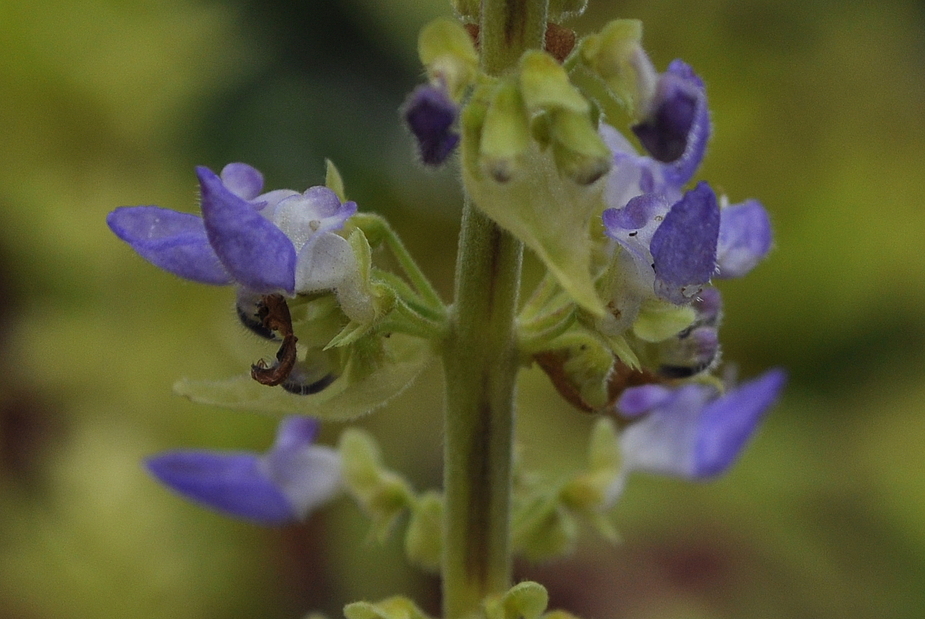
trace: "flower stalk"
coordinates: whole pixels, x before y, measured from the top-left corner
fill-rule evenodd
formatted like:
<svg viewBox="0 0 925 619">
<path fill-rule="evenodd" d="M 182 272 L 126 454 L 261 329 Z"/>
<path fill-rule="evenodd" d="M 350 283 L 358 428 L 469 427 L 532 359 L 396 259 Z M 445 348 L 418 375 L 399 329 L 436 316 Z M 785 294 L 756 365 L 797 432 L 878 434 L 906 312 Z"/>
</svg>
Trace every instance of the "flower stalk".
<svg viewBox="0 0 925 619">
<path fill-rule="evenodd" d="M 477 613 L 487 595 L 505 593 L 511 585 L 511 552 L 510 529 L 514 403 L 518 358 L 514 326 L 520 285 L 523 244 L 484 214 L 470 199 L 465 202 L 457 263 L 451 334 L 443 351 L 446 381 L 444 490 L 445 494 L 443 560 L 443 617 L 456 619 Z M 481 67 L 496 76 L 515 64 L 525 49 L 542 47 L 547 3 L 542 0 L 487 0 L 482 3 L 481 34 Z"/>
</svg>

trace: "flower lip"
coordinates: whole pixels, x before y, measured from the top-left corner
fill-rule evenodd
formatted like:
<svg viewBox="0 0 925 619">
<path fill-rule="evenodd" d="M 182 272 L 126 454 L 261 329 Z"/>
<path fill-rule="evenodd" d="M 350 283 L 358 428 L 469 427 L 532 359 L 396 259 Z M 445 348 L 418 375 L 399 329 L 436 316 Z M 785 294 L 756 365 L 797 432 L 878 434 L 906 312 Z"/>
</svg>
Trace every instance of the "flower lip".
<svg viewBox="0 0 925 619">
<path fill-rule="evenodd" d="M 210 245 L 202 219 L 194 215 L 153 206 L 135 206 L 131 207 L 119 207 L 107 215 L 107 224 L 116 236 L 128 244 L 142 257 L 156 266 L 185 279 L 212 285 L 229 285 L 233 280 Z"/>
<path fill-rule="evenodd" d="M 176 451 L 159 454 L 146 460 L 147 469 L 162 483 L 189 499 L 232 516 L 265 525 L 280 525 L 303 519 L 314 509 L 333 498 L 343 486 L 339 453 L 329 447 L 312 445 L 318 426 L 317 420 L 302 416 L 289 416 L 280 423 L 273 447 L 264 454 L 248 452 L 216 452 L 205 450 Z"/>
<path fill-rule="evenodd" d="M 628 426 L 621 436 L 620 441 L 624 458 L 624 476 L 633 470 L 674 476 L 695 480 L 705 480 L 721 475 L 737 460 L 746 444 L 756 431 L 763 417 L 777 400 L 786 382 L 786 372 L 775 368 L 755 379 L 741 384 L 718 397 L 715 388 L 701 384 L 687 384 L 672 390 L 647 385 L 626 390 L 617 404 L 617 409 L 626 416 L 634 415 L 640 418 Z"/>
<path fill-rule="evenodd" d="M 717 252 L 718 278 L 729 278 L 742 277 L 752 270 L 770 251 L 772 244 L 771 224 L 767 213 L 761 203 L 756 200 L 749 200 L 740 204 L 729 206 L 722 209 Z"/>
</svg>

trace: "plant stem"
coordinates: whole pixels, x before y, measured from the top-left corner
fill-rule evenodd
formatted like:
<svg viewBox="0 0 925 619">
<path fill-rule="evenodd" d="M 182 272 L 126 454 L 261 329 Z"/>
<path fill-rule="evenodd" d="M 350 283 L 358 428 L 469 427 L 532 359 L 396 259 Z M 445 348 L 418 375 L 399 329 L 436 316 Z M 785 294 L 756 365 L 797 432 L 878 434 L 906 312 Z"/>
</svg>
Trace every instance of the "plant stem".
<svg viewBox="0 0 925 619">
<path fill-rule="evenodd" d="M 462 619 L 479 612 L 484 597 L 505 592 L 511 585 L 511 549 L 510 532 L 512 452 L 514 421 L 514 399 L 518 366 L 514 323 L 519 293 L 523 244 L 503 230 L 467 199 L 464 209 L 456 269 L 455 300 L 451 315 L 451 329 L 443 353 L 446 388 L 445 425 L 443 580 L 443 619 Z M 542 46 L 546 15 L 547 0 L 483 0 L 482 5 L 481 36 L 482 69 L 491 74 L 499 74 L 512 67 L 525 49 Z"/>
</svg>

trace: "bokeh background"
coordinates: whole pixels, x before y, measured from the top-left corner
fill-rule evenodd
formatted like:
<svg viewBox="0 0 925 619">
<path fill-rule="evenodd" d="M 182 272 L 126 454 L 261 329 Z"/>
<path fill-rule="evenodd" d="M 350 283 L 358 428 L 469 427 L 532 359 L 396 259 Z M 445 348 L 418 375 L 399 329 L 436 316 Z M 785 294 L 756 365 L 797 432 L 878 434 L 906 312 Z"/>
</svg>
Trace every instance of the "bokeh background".
<svg viewBox="0 0 925 619">
<path fill-rule="evenodd" d="M 0 485 L 0 619 L 38 619 L 298 617 L 313 609 L 337 617 L 344 602 L 405 593 L 434 613 L 438 607 L 437 581 L 405 566 L 397 539 L 383 546 L 372 541 L 355 506 L 343 499 L 299 526 L 267 530 L 228 520 L 181 501 L 148 479 L 138 462 L 155 451 L 181 446 L 263 449 L 273 439 L 274 419 L 197 406 L 170 394 L 174 379 L 227 377 L 252 360 L 252 342 L 234 320 L 230 291 L 186 284 L 146 264 L 108 232 L 104 214 L 119 205 L 153 204 L 195 211 L 194 165 L 244 160 L 264 171 L 270 187 L 302 188 L 322 182 L 325 156 L 340 166 L 352 199 L 389 217 L 444 293 L 449 290 L 460 202 L 455 171 L 428 172 L 418 165 L 396 109 L 421 75 L 415 52 L 416 31 L 429 19 L 450 12 L 445 0 L 1 0 L 0 5 Z M 676 56 L 688 60 L 706 80 L 716 131 L 702 175 L 735 200 L 758 196 L 772 214 L 777 239 L 774 255 L 745 280 L 725 282 L 724 351 L 748 377 L 773 364 L 788 367 L 792 378 L 785 398 L 732 474 L 708 486 L 637 476 L 614 513 L 624 541 L 614 547 L 591 540 L 567 560 L 519 567 L 519 575 L 543 580 L 555 605 L 593 619 L 925 617 L 925 4 L 908 0 L 643 0 L 593 1 L 587 14 L 570 25 L 587 33 L 614 16 L 645 19 L 647 48 L 660 68 Z M 440 372 L 432 369 L 388 408 L 360 421 L 382 440 L 386 461 L 424 488 L 440 484 Z M 522 382 L 520 424 L 526 462 L 555 474 L 577 463 L 591 420 L 559 402 L 541 374 L 526 372 Z M 329 424 L 321 440 L 333 443 L 343 426 Z"/>
</svg>

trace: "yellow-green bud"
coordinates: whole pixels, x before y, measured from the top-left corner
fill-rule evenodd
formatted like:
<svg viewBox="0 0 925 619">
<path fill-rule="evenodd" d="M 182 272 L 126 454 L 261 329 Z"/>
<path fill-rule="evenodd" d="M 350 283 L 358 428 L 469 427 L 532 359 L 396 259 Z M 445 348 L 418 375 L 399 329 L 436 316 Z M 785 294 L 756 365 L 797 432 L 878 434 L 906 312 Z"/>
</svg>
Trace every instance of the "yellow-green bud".
<svg viewBox="0 0 925 619">
<path fill-rule="evenodd" d="M 445 18 L 438 18 L 424 27 L 419 35 L 418 52 L 422 63 L 427 69 L 429 78 L 433 81 L 444 81 L 453 100 L 459 101 L 466 87 L 474 81 L 478 68 L 478 55 L 470 36 L 463 26 L 453 19 Z"/>
<path fill-rule="evenodd" d="M 571 84 L 568 75 L 561 65 L 549 54 L 536 50 L 530 50 L 524 54 L 521 60 L 520 85 L 524 101 L 528 109 L 532 112 L 543 110 L 555 110 L 564 109 L 579 113 L 588 113 L 590 104 L 577 88 Z"/>
<path fill-rule="evenodd" d="M 480 167 L 497 182 L 507 182 L 513 177 L 530 145 L 531 136 L 527 112 L 516 82 L 508 80 L 499 84 L 486 112 L 480 140 Z"/>
<path fill-rule="evenodd" d="M 595 128 L 588 113 L 579 113 L 566 109 L 554 112 L 551 116 L 551 134 L 553 145 L 553 153 L 557 167 L 561 173 L 581 185 L 590 185 L 607 173 L 612 165 L 612 155 Z"/>
</svg>

